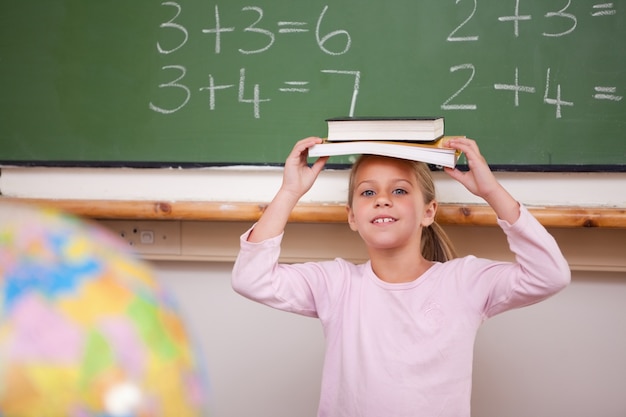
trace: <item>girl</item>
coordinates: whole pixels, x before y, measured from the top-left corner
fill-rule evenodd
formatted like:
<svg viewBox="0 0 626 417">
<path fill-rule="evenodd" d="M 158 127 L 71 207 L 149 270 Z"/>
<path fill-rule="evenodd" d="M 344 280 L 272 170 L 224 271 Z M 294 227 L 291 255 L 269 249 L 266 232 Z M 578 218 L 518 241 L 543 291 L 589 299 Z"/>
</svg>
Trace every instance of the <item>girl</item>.
<svg viewBox="0 0 626 417">
<path fill-rule="evenodd" d="M 233 270 L 232 285 L 239 294 L 272 307 L 321 319 L 326 340 L 326 350 L 318 417 L 374 417 L 429 416 L 470 417 L 473 345 L 478 328 L 485 319 L 510 309 L 535 303 L 556 293 L 570 282 L 570 270 L 554 239 L 496 180 L 474 141 L 463 138 L 451 139 L 447 145 L 465 153 L 470 168 L 466 173 L 451 168 L 445 171 L 473 193 L 483 198 L 492 207 L 516 257 L 516 263 L 490 261 L 469 256 L 457 259 L 443 232 L 434 221 L 437 208 L 430 172 L 425 164 L 398 159 L 367 155 L 360 158 L 351 171 L 347 211 L 349 225 L 365 242 L 370 260 L 364 264 L 355 265 L 339 258 L 332 261 L 289 265 L 277 263 L 282 234 L 290 213 L 299 200 L 311 187 L 328 158 L 320 158 L 311 166 L 307 166 L 307 149 L 322 139 L 309 137 L 298 142 L 286 160 L 282 186 L 258 222 L 241 237 L 241 249 Z"/>
</svg>

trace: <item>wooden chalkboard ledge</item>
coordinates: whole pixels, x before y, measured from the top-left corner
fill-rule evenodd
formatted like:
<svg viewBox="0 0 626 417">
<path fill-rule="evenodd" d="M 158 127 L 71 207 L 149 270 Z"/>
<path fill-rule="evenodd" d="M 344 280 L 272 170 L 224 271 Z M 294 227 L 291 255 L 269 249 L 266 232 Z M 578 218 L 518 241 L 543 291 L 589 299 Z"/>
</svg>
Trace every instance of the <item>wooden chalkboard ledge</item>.
<svg viewBox="0 0 626 417">
<path fill-rule="evenodd" d="M 84 217 L 98 219 L 180 220 L 201 221 L 256 221 L 265 209 L 267 203 L 184 201 L 139 201 L 117 200 L 47 199 L 0 197 L 0 202 L 20 202 L 52 207 Z M 626 228 L 626 208 L 575 207 L 551 206 L 549 207 L 529 207 L 529 209 L 544 226 L 573 228 L 582 227 Z M 463 204 L 440 204 L 437 219 L 440 224 L 479 226 L 496 226 L 496 218 L 491 208 L 485 205 Z M 290 221 L 300 223 L 342 223 L 347 221 L 345 206 L 341 204 L 323 204 L 300 204 L 293 210 Z"/>
</svg>

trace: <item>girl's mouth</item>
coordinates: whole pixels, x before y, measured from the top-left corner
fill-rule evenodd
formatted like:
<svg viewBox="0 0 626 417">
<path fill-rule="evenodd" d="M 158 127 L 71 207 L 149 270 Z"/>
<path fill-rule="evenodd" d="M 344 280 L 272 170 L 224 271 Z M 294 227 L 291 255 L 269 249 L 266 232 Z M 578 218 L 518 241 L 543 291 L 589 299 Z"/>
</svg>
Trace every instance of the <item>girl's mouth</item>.
<svg viewBox="0 0 626 417">
<path fill-rule="evenodd" d="M 396 221 L 396 219 L 391 217 L 377 217 L 371 222 L 375 224 L 388 223 L 392 223 Z"/>
</svg>

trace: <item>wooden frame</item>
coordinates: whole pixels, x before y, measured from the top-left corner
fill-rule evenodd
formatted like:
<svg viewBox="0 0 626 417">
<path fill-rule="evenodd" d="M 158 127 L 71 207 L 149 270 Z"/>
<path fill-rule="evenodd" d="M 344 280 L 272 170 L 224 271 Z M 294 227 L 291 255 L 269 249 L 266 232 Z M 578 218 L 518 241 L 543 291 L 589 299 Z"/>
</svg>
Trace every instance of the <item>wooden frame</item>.
<svg viewBox="0 0 626 417">
<path fill-rule="evenodd" d="M 203 221 L 257 221 L 268 203 L 192 201 L 145 201 L 113 200 L 45 199 L 1 197 L 0 202 L 28 203 L 52 207 L 84 217 L 98 219 L 182 220 Z M 532 207 L 528 209 L 545 227 L 587 227 L 626 228 L 626 208 L 582 207 Z M 482 226 L 496 226 L 496 215 L 489 206 L 475 204 L 439 204 L 437 221 L 442 224 Z M 291 214 L 290 221 L 302 223 L 342 223 L 347 221 L 345 205 L 340 203 L 328 204 L 298 204 Z"/>
</svg>

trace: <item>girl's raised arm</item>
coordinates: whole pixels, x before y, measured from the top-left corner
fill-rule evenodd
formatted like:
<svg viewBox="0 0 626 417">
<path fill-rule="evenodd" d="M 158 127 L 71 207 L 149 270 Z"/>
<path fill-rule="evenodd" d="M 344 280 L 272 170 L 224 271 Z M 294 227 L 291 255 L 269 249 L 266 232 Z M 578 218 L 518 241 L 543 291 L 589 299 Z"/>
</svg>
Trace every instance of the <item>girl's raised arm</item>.
<svg viewBox="0 0 626 417">
<path fill-rule="evenodd" d="M 323 142 L 321 138 L 315 137 L 310 137 L 297 142 L 285 162 L 282 185 L 279 190 L 262 215 L 249 236 L 247 241 L 258 242 L 277 236 L 283 232 L 291 212 L 299 200 L 312 186 L 329 157 L 318 158 L 311 167 L 307 163 L 308 149 L 315 144 Z"/>
<path fill-rule="evenodd" d="M 468 164 L 469 169 L 466 173 L 457 169 L 445 168 L 447 173 L 466 187 L 472 193 L 484 199 L 492 208 L 500 219 L 504 220 L 511 224 L 515 223 L 519 217 L 520 213 L 519 204 L 497 180 L 488 165 L 486 160 L 481 154 L 475 141 L 470 139 L 460 137 L 450 139 L 445 145 L 461 151 L 465 154 Z"/>
</svg>

